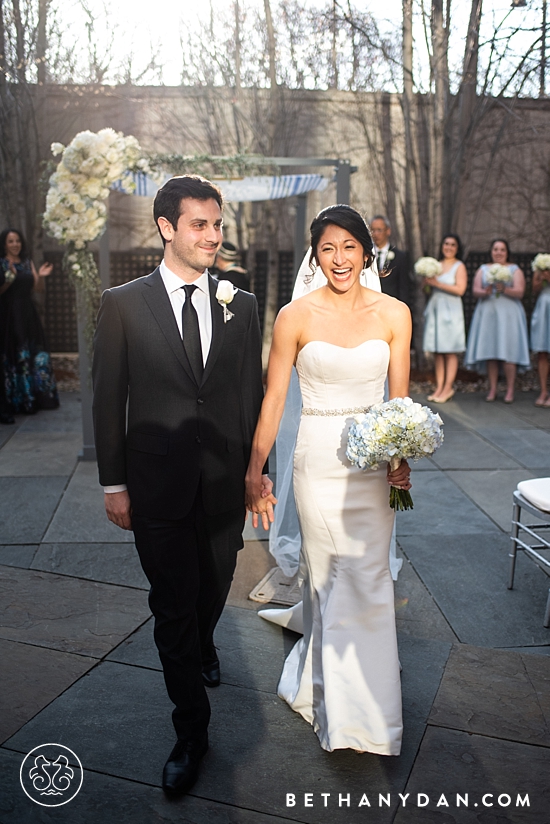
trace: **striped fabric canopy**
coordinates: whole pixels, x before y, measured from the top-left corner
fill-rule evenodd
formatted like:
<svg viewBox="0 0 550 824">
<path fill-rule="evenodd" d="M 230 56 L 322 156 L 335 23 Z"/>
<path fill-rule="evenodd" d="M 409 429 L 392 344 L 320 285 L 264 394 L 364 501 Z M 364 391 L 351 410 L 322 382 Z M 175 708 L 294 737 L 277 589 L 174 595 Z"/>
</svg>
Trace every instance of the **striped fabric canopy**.
<svg viewBox="0 0 550 824">
<path fill-rule="evenodd" d="M 304 194 L 311 191 L 324 191 L 330 182 L 328 178 L 320 174 L 304 174 L 298 175 L 264 176 L 250 176 L 235 180 L 217 179 L 212 181 L 218 185 L 227 201 L 234 202 L 263 201 L 278 199 Z M 137 173 L 133 175 L 136 188 L 134 194 L 138 196 L 154 197 L 159 188 L 158 184 L 149 177 L 141 173 Z M 123 190 L 120 183 L 115 183 L 112 188 L 119 191 Z M 167 175 L 166 180 L 170 179 L 171 175 Z"/>
<path fill-rule="evenodd" d="M 307 193 L 311 191 L 323 191 L 328 187 L 329 179 L 319 174 L 305 174 L 303 175 L 259 176 L 244 177 L 238 180 L 218 180 L 214 181 L 220 188 L 226 200 L 237 202 L 259 201 L 279 199 Z"/>
</svg>

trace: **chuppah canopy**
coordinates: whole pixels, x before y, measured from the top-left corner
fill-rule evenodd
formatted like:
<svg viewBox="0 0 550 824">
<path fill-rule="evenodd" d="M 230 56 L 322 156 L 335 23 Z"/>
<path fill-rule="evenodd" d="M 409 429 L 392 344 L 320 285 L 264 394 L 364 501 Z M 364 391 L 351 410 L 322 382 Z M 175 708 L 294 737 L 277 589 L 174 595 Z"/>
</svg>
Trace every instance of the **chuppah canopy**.
<svg viewBox="0 0 550 824">
<path fill-rule="evenodd" d="M 320 174 L 304 174 L 298 175 L 248 176 L 236 179 L 210 178 L 221 190 L 225 199 L 229 202 L 253 202 L 279 199 L 302 195 L 312 191 L 325 191 L 331 181 L 326 177 Z M 139 196 L 154 197 L 159 187 L 159 182 L 142 173 L 133 173 L 133 179 L 135 186 L 133 194 Z M 121 181 L 117 181 L 111 188 L 120 191 L 124 191 Z M 167 175 L 164 182 L 170 179 L 172 175 Z"/>
</svg>

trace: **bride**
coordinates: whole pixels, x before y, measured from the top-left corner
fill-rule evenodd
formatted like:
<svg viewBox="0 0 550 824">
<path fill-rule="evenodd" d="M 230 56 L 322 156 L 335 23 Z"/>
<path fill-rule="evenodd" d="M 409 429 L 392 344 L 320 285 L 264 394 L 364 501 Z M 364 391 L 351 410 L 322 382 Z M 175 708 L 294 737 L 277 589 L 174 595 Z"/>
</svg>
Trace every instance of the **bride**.
<svg viewBox="0 0 550 824">
<path fill-rule="evenodd" d="M 311 225 L 312 257 L 327 279 L 328 284 L 282 308 L 275 324 L 268 371 L 268 384 L 255 435 L 246 481 L 248 507 L 256 523 L 259 515 L 265 529 L 273 519 L 274 496 L 262 497 L 261 472 L 278 431 L 293 364 L 298 373 L 303 401 L 302 417 L 294 457 L 294 489 L 302 539 L 302 565 L 305 570 L 304 592 L 304 634 L 286 660 L 277 692 L 314 727 L 324 750 L 347 748 L 387 755 L 399 755 L 402 730 L 400 677 L 396 638 L 393 587 L 388 560 L 394 513 L 389 507 L 389 483 L 409 489 L 410 469 L 404 460 L 396 470 L 362 471 L 350 464 L 345 455 L 347 432 L 354 415 L 383 400 L 385 379 L 388 375 L 390 399 L 408 394 L 411 323 L 408 308 L 397 300 L 360 285 L 361 271 L 373 262 L 373 242 L 362 216 L 351 207 L 339 205 L 322 210 Z"/>
</svg>

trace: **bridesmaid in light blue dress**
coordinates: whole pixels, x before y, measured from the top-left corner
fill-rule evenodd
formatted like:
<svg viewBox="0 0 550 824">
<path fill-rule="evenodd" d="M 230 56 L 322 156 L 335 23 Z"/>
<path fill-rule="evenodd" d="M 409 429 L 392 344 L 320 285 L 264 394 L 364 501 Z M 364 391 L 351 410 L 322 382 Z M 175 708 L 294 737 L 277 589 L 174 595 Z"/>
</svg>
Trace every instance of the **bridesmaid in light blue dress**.
<svg viewBox="0 0 550 824">
<path fill-rule="evenodd" d="M 534 293 L 540 292 L 531 319 L 531 349 L 537 353 L 538 371 L 541 390 L 539 396 L 535 402 L 536 406 L 550 408 L 550 396 L 547 391 L 547 383 L 549 368 L 548 354 L 550 350 L 550 270 L 542 271 L 538 270 L 534 272 L 532 284 Z"/>
<path fill-rule="evenodd" d="M 530 367 L 530 360 L 525 312 L 521 302 L 525 289 L 525 278 L 521 269 L 509 261 L 510 253 L 507 241 L 499 238 L 492 242 L 490 252 L 492 263 L 481 266 L 476 273 L 473 286 L 473 295 L 479 299 L 470 326 L 465 361 L 467 367 L 488 375 L 489 389 L 486 401 L 491 403 L 496 399 L 499 369 L 499 361 L 503 362 L 506 385 L 505 403 L 512 403 L 514 399 L 515 380 L 518 366 L 524 371 Z M 488 278 L 491 264 L 507 265 L 510 275 L 509 283 L 490 284 Z"/>
<path fill-rule="evenodd" d="M 454 396 L 453 384 L 458 370 L 458 355 L 465 350 L 465 330 L 462 298 L 467 286 L 467 271 L 462 261 L 462 245 L 457 235 L 449 234 L 444 237 L 441 244 L 439 259 L 441 263 L 442 272 L 438 276 L 425 279 L 425 283 L 432 287 L 433 291 L 425 310 L 425 319 L 423 343 L 423 351 L 434 353 L 436 385 L 435 390 L 427 399 L 439 403 L 444 403 Z"/>
</svg>

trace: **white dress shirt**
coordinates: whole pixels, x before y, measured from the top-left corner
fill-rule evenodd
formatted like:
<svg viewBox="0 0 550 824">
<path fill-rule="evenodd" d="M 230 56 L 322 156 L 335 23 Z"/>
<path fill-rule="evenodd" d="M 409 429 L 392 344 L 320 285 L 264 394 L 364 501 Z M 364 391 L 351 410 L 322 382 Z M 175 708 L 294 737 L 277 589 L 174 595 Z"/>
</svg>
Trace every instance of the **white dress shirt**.
<svg viewBox="0 0 550 824">
<path fill-rule="evenodd" d="M 212 334 L 212 321 L 208 275 L 207 269 L 192 283 L 197 287 L 191 297 L 192 303 L 197 313 L 203 361 L 205 366 L 210 349 Z M 182 336 L 182 312 L 186 297 L 184 288 L 185 282 L 167 267 L 163 259 L 159 267 L 161 277 L 169 298 L 181 338 Z M 124 483 L 119 485 L 105 486 L 103 489 L 105 493 L 114 493 L 124 491 L 128 488 Z"/>
<path fill-rule="evenodd" d="M 212 322 L 208 274 L 206 269 L 193 283 L 196 287 L 191 299 L 198 316 L 199 328 L 203 360 L 205 366 L 210 349 L 212 334 Z M 163 260 L 159 267 L 162 279 L 170 300 L 180 335 L 182 337 L 182 312 L 186 297 L 184 288 L 185 282 L 168 268 Z"/>
</svg>

